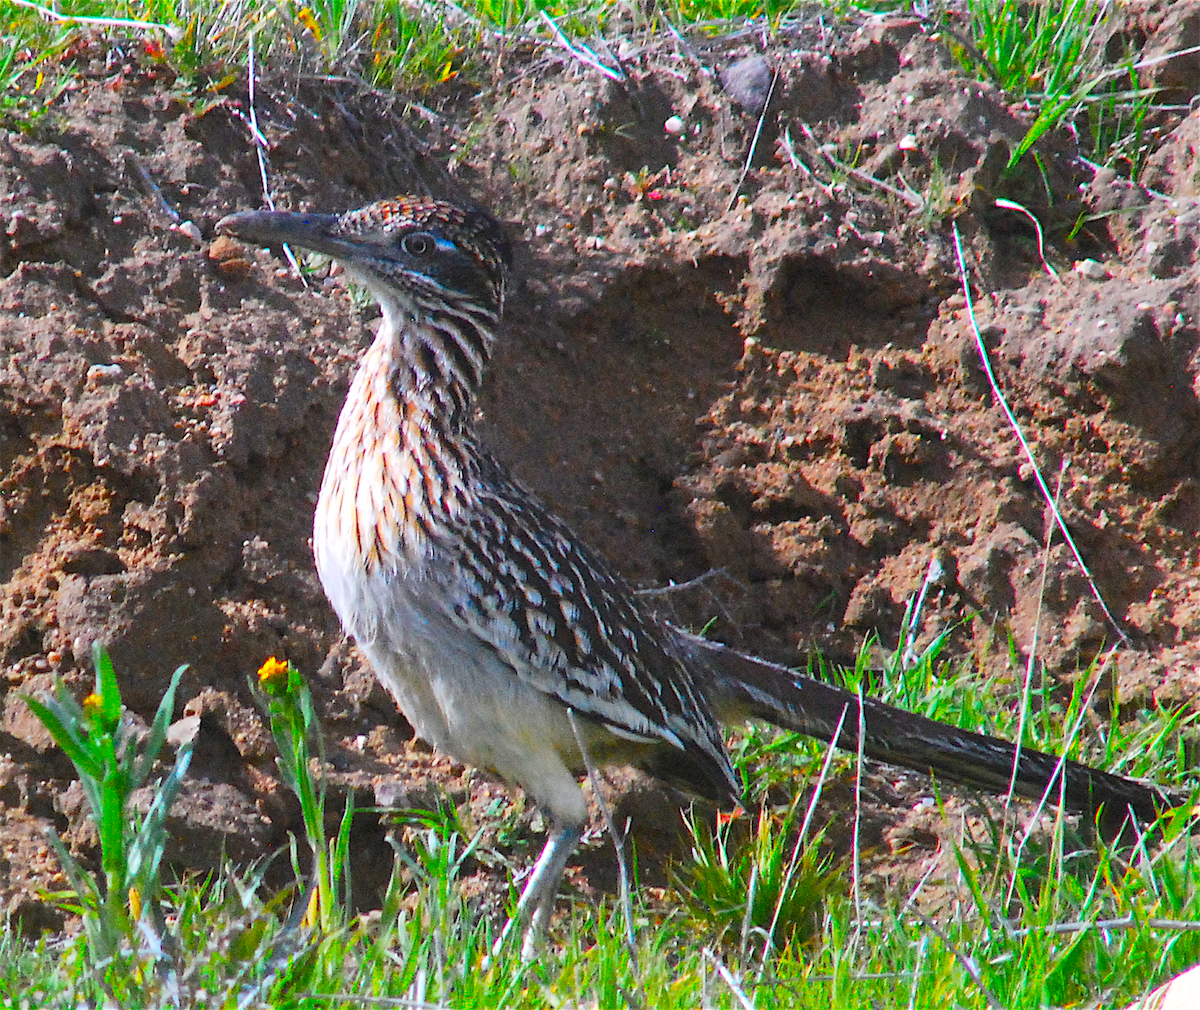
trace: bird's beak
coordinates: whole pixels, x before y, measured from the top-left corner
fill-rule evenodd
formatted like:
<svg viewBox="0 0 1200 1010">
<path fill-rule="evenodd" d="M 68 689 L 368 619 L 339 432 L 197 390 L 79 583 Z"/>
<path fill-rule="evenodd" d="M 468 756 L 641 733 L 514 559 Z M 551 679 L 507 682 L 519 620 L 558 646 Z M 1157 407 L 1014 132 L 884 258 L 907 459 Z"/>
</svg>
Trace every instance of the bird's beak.
<svg viewBox="0 0 1200 1010">
<path fill-rule="evenodd" d="M 341 236 L 338 216 L 326 214 L 302 214 L 274 211 L 255 211 L 228 215 L 219 221 L 216 227 L 217 234 L 229 235 L 245 241 L 265 246 L 288 244 L 339 258 L 354 258 L 355 245 Z"/>
</svg>

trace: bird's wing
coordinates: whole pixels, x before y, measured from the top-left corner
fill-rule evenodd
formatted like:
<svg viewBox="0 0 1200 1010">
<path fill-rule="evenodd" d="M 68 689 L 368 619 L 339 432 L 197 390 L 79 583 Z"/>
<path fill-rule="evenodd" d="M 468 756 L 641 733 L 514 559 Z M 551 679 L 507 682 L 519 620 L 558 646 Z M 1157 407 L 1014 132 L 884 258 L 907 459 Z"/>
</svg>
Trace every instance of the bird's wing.
<svg viewBox="0 0 1200 1010">
<path fill-rule="evenodd" d="M 481 507 L 470 509 L 470 519 L 445 548 L 455 554 L 456 572 L 446 587 L 453 604 L 449 619 L 489 644 L 516 675 L 588 719 L 604 724 L 615 735 L 646 743 L 665 742 L 701 760 L 703 775 L 720 794 L 737 795 L 737 787 L 717 721 L 694 675 L 675 648 L 664 638 L 657 623 L 638 605 L 625 581 L 489 456 L 482 453 L 475 488 Z"/>
</svg>

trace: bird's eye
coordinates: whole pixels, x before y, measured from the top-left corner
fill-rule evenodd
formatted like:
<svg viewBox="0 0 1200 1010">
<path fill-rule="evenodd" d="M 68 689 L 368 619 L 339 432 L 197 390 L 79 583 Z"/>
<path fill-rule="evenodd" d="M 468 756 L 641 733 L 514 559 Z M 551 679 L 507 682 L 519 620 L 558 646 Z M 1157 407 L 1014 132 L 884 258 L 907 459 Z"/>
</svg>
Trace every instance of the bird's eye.
<svg viewBox="0 0 1200 1010">
<path fill-rule="evenodd" d="M 423 233 L 413 233 L 403 237 L 401 244 L 402 249 L 411 256 L 424 256 L 434 250 L 435 242 L 430 235 Z"/>
</svg>

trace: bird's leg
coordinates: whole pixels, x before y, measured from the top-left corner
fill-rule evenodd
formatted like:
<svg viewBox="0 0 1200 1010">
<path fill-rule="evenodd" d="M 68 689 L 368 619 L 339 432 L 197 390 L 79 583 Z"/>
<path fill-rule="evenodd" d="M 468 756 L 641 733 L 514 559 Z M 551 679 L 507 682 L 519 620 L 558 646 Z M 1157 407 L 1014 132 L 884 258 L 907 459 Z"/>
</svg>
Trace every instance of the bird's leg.
<svg viewBox="0 0 1200 1010">
<path fill-rule="evenodd" d="M 516 910 L 493 947 L 493 957 L 497 957 L 511 935 L 522 934 L 521 956 L 526 962 L 534 959 L 551 914 L 566 863 L 582 837 L 582 826 L 574 823 L 564 824 L 556 823 L 553 828 L 521 894 Z"/>
</svg>

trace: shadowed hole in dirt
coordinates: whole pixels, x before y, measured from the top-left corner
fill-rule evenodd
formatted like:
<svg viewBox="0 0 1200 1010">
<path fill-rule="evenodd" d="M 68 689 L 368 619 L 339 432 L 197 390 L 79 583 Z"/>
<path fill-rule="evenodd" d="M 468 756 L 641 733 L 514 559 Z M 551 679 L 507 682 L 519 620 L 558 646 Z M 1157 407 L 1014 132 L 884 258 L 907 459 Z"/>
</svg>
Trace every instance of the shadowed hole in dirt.
<svg viewBox="0 0 1200 1010">
<path fill-rule="evenodd" d="M 42 651 L 43 645 L 44 628 L 34 623 L 23 623 L 10 629 L 10 633 L 5 636 L 5 653 L 15 662 L 28 657 L 36 655 Z"/>
<path fill-rule="evenodd" d="M 663 129 L 663 124 L 674 112 L 671 98 L 651 82 L 623 85 L 611 82 L 606 84 L 600 112 L 600 123 L 594 131 L 604 155 L 617 170 L 635 172 L 645 168 L 654 173 L 665 166 L 675 167 L 678 157 L 678 146 Z"/>
<path fill-rule="evenodd" d="M 867 468 L 871 447 L 883 433 L 878 422 L 871 420 L 847 422 L 845 429 L 845 439 L 842 448 L 856 469 L 863 470 Z"/>
<path fill-rule="evenodd" d="M 690 525 L 673 507 L 670 489 L 695 436 L 696 423 L 723 392 L 743 347 L 731 310 L 746 265 L 743 257 L 710 257 L 674 271 L 634 267 L 606 286 L 600 299 L 553 330 L 535 325 L 538 283 L 528 282 L 510 312 L 512 336 L 501 343 L 485 397 L 485 429 L 500 458 L 514 459 L 512 438 L 520 439 L 515 468 L 522 481 L 553 502 L 584 538 L 639 583 L 656 584 L 696 574 L 681 571 L 678 551 Z M 540 458 L 545 464 L 535 469 L 520 461 Z M 699 559 L 691 548 L 685 556 Z"/>
<path fill-rule="evenodd" d="M 914 326 L 914 311 L 930 293 L 926 284 L 892 265 L 876 264 L 840 267 L 818 257 L 791 257 L 781 264 L 765 296 L 766 332 L 761 335 L 764 342 L 775 348 L 819 352 L 834 358 L 845 358 L 851 346 L 878 347 L 887 344 L 908 347 L 920 347 L 930 315 Z"/>
</svg>

